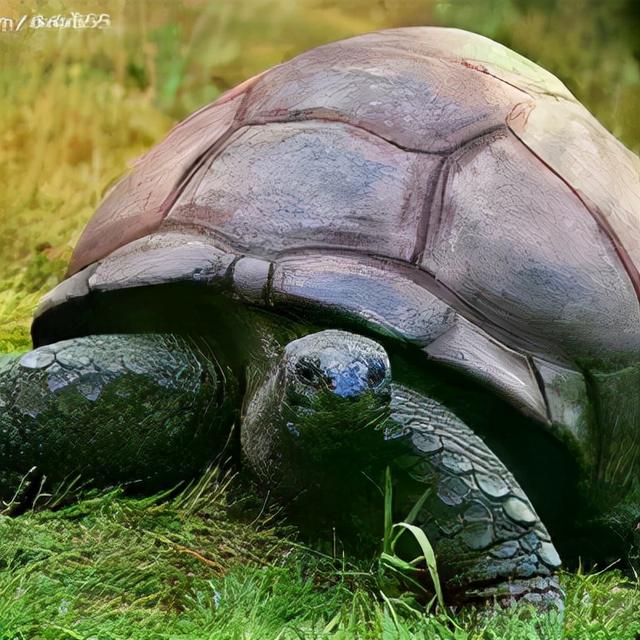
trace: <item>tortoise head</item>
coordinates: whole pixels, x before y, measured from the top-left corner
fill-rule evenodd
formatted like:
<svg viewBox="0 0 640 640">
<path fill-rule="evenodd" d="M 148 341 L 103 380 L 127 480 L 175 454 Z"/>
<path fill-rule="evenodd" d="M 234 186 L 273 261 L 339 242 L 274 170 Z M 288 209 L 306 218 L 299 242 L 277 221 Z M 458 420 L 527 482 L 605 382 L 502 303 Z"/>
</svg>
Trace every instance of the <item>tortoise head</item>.
<svg viewBox="0 0 640 640">
<path fill-rule="evenodd" d="M 288 400 L 297 403 L 301 402 L 310 405 L 322 395 L 328 393 L 343 399 L 356 399 L 368 393 L 375 395 L 388 394 L 388 388 L 391 377 L 389 359 L 383 348 L 371 339 L 355 334 L 337 330 L 328 330 L 308 335 L 292 342 L 286 346 L 280 365 L 286 383 Z"/>
</svg>

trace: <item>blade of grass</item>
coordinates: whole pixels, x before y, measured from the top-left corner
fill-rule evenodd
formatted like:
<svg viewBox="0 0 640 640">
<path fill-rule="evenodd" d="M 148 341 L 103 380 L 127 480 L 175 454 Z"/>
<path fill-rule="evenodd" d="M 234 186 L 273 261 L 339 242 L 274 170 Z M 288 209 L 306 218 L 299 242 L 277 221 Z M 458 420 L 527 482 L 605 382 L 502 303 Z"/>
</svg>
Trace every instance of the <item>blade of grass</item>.
<svg viewBox="0 0 640 640">
<path fill-rule="evenodd" d="M 425 533 L 422 529 L 414 525 L 404 522 L 394 525 L 394 527 L 404 529 L 410 532 L 414 537 L 421 549 L 430 575 L 435 589 L 438 603 L 443 610 L 445 606 L 443 594 L 438 572 L 434 550 Z"/>
</svg>

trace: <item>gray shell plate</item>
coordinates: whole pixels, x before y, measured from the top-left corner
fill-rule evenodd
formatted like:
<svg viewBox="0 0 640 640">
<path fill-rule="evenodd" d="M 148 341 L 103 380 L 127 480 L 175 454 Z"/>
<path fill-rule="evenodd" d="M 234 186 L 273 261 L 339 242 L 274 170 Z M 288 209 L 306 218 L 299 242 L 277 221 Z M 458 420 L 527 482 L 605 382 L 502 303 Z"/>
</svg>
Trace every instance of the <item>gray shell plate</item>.
<svg viewBox="0 0 640 640">
<path fill-rule="evenodd" d="M 585 388 L 581 374 L 567 368 L 532 358 L 510 348 L 468 320 L 446 300 L 446 291 L 439 290 L 438 283 L 421 272 L 399 262 L 343 252 L 338 254 L 311 250 L 289 253 L 271 261 L 220 249 L 217 242 L 205 236 L 169 231 L 154 234 L 132 242 L 66 280 L 44 297 L 35 314 L 36 318 L 74 298 L 82 298 L 90 292 L 98 293 L 165 283 L 195 282 L 207 285 L 231 283 L 230 293 L 235 298 L 256 306 L 273 307 L 301 304 L 349 316 L 375 332 L 414 344 L 430 358 L 462 371 L 483 383 L 524 412 L 540 422 L 565 427 L 578 436 L 581 432 L 587 393 L 574 392 Z M 573 393 L 566 393 L 564 387 L 573 389 Z"/>
</svg>

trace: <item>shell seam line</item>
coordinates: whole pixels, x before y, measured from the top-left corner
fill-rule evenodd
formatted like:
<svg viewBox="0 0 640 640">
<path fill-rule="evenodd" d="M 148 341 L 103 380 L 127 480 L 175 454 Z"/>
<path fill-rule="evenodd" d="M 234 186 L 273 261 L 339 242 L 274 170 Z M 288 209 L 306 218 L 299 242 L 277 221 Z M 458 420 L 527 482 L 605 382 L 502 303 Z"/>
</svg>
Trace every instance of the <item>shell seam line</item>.
<svg viewBox="0 0 640 640">
<path fill-rule="evenodd" d="M 228 140 L 238 129 L 231 126 L 210 146 L 205 149 L 190 165 L 181 177 L 176 188 L 172 191 L 162 204 L 161 209 L 163 214 L 161 218 L 165 219 L 190 182 L 197 171 L 211 158 L 217 153 L 222 150 Z"/>
<path fill-rule="evenodd" d="M 636 294 L 636 298 L 640 303 L 640 275 L 630 256 L 623 245 L 620 241 L 615 231 L 604 217 L 595 209 L 589 206 L 578 190 L 565 178 L 526 143 L 511 127 L 507 125 L 510 132 L 520 143 L 529 152 L 567 187 L 589 213 L 598 227 L 607 237 L 622 264 Z"/>
<path fill-rule="evenodd" d="M 488 145 L 492 142 L 491 137 L 500 132 L 508 133 L 509 129 L 506 125 L 496 125 L 483 133 L 468 140 L 449 153 L 439 167 L 437 177 L 433 182 L 434 190 L 426 195 L 418 228 L 416 243 L 410 261 L 415 264 L 421 262 L 427 248 L 427 244 L 438 231 L 442 220 L 449 176 L 453 159 L 464 154 L 467 149 L 486 140 Z M 439 206 L 436 220 L 433 208 L 439 199 Z"/>
<path fill-rule="evenodd" d="M 450 61 L 460 65 L 492 78 L 511 87 L 516 90 L 528 96 L 531 100 L 535 100 L 535 97 L 526 90 L 490 72 L 488 68 L 480 61 L 464 59 Z"/>
<path fill-rule="evenodd" d="M 449 158 L 447 157 L 440 162 L 437 168 L 427 181 L 427 190 L 422 203 L 416 231 L 416 239 L 410 259 L 410 263 L 417 264 L 420 262 L 425 251 L 430 228 L 433 223 L 433 206 L 439 195 L 444 192 L 445 186 L 440 187 L 443 181 L 446 183 L 446 170 Z M 441 205 L 438 214 L 443 209 Z"/>
<path fill-rule="evenodd" d="M 500 82 L 505 84 L 526 95 L 533 99 L 536 99 L 528 91 L 489 71 L 489 69 L 485 66 L 488 62 L 477 59 L 461 58 L 446 56 L 441 56 L 428 53 L 417 53 L 418 57 L 426 59 L 461 65 L 475 71 L 489 76 Z M 554 91 L 542 90 L 538 93 L 554 98 L 570 101 L 576 100 L 568 88 L 564 87 L 569 95 L 567 96 Z M 400 47 L 392 45 L 390 46 L 385 44 L 383 48 L 387 48 L 406 53 L 406 50 Z M 373 33 L 391 36 L 383 30 L 379 30 Z"/>
<path fill-rule="evenodd" d="M 181 196 L 195 174 L 208 162 L 213 160 L 226 149 L 228 141 L 236 133 L 254 127 L 283 123 L 329 122 L 364 131 L 369 135 L 405 152 L 446 158 L 479 140 L 500 131 L 509 131 L 508 127 L 501 124 L 487 129 L 444 152 L 432 152 L 405 147 L 383 137 L 363 127 L 342 120 L 323 117 L 314 117 L 310 118 L 297 118 L 285 120 L 271 120 L 267 122 L 259 122 L 253 121 L 239 122 L 235 121 L 215 142 L 198 156 L 184 173 L 178 182 L 178 185 L 161 205 L 163 212 L 163 220 L 167 218 L 175 204 Z"/>
<path fill-rule="evenodd" d="M 383 141 L 405 152 L 445 158 L 479 139 L 501 130 L 506 130 L 509 128 L 504 124 L 495 125 L 484 130 L 470 138 L 466 139 L 460 143 L 442 151 L 431 151 L 405 146 L 398 143 L 370 130 L 365 127 L 348 121 L 339 117 L 334 118 L 326 116 L 314 115 L 310 113 L 308 117 L 276 118 L 267 121 L 251 120 L 242 122 L 238 129 L 249 127 L 268 126 L 274 124 L 289 124 L 315 122 L 324 122 L 344 125 L 344 126 L 362 131 L 373 137 Z M 338 116 L 343 115 L 336 112 Z"/>
<path fill-rule="evenodd" d="M 162 220 L 166 219 L 175 204 L 181 196 L 184 191 L 197 171 L 199 171 L 206 162 L 211 161 L 221 152 L 226 148 L 226 144 L 231 137 L 243 126 L 240 123 L 240 117 L 246 108 L 247 99 L 255 85 L 255 83 L 248 87 L 241 95 L 237 97 L 240 101 L 229 126 L 225 132 L 212 144 L 208 147 L 194 160 L 183 174 L 178 182 L 178 186 L 171 192 L 169 197 L 162 203 L 161 207 L 163 211 Z M 211 107 L 216 107 L 215 101 L 212 105 L 208 105 L 199 109 L 196 113 L 202 112 Z M 223 100 L 222 105 L 228 101 Z"/>
<path fill-rule="evenodd" d="M 548 396 L 546 390 L 545 384 L 541 374 L 535 363 L 533 357 L 529 354 L 524 354 L 529 367 L 539 389 L 545 408 L 545 412 L 550 426 L 553 422 L 553 420 Z"/>
</svg>

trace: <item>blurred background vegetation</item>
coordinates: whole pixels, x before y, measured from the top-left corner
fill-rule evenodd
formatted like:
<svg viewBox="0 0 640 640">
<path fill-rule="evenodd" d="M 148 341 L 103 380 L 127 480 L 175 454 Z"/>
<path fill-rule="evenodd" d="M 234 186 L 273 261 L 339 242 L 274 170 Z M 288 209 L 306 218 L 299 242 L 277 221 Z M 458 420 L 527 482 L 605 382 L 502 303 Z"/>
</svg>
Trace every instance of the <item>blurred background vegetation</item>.
<svg viewBox="0 0 640 640">
<path fill-rule="evenodd" d="M 636 0 L 104 0 L 47 1 L 3 0 L 0 13 L 5 17 L 96 12 L 110 14 L 112 27 L 102 30 L 43 29 L 0 32 L 0 174 L 0 352 L 29 347 L 29 317 L 39 296 L 60 280 L 76 240 L 106 188 L 142 153 L 165 135 L 173 123 L 249 76 L 321 43 L 380 28 L 413 25 L 445 25 L 473 30 L 501 42 L 557 74 L 569 88 L 611 131 L 637 153 L 640 149 L 640 2 Z"/>
</svg>

